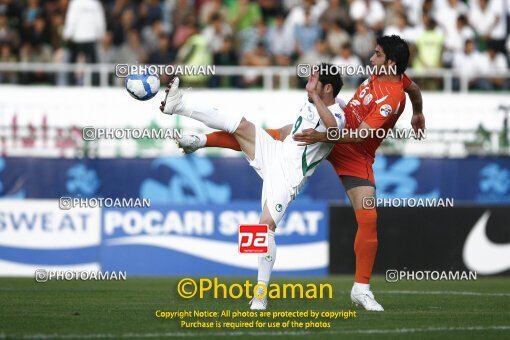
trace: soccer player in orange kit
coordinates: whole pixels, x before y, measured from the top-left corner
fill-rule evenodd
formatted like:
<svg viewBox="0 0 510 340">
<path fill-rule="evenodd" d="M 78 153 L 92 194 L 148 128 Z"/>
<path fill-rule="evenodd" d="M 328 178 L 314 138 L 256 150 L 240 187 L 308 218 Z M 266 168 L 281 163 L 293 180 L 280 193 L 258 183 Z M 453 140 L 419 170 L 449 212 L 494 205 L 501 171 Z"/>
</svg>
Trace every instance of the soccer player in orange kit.
<svg viewBox="0 0 510 340">
<path fill-rule="evenodd" d="M 319 142 L 332 142 L 336 144 L 328 158 L 342 182 L 354 210 L 358 227 L 354 244 L 356 259 L 355 281 L 351 293 L 351 299 L 354 303 L 362 305 L 368 311 L 384 311 L 383 307 L 376 301 L 370 289 L 370 280 L 377 250 L 377 213 L 375 207 L 363 207 L 363 199 L 367 197 L 375 197 L 375 180 L 372 167 L 375 157 L 375 152 L 383 139 L 373 132 L 378 129 L 386 131 L 394 127 L 405 107 L 405 90 L 410 96 L 413 108 L 412 126 L 415 132 L 425 129 L 425 120 L 422 110 L 422 102 L 420 90 L 404 73 L 407 67 L 409 58 L 409 49 L 407 43 L 398 36 L 385 36 L 378 39 L 374 53 L 370 60 L 372 65 L 376 67 L 376 73 L 359 86 L 353 97 L 344 108 L 347 128 L 351 133 L 342 135 L 337 140 L 329 140 L 327 134 L 310 129 L 294 135 L 295 140 L 307 144 Z M 187 154 L 201 147 L 223 147 L 240 150 L 239 145 L 230 134 L 223 132 L 217 132 L 204 136 L 185 136 L 178 142 Z M 267 130 L 275 139 L 279 139 L 279 130 Z M 396 69 L 396 73 L 391 71 Z"/>
</svg>

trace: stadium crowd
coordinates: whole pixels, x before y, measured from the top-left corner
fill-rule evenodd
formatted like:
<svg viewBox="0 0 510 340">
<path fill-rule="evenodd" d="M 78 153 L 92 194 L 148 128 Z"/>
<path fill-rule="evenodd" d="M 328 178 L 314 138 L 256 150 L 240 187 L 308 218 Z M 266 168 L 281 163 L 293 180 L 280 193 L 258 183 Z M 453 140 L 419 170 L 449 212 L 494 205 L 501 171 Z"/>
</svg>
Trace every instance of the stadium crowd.
<svg viewBox="0 0 510 340">
<path fill-rule="evenodd" d="M 107 0 L 0 0 L 0 62 L 91 63 L 207 64 L 224 65 L 268 66 L 273 65 L 290 66 L 302 63 L 317 63 L 323 61 L 341 64 L 366 65 L 369 61 L 376 37 L 381 35 L 398 34 L 411 44 L 413 53 L 410 68 L 417 70 L 449 68 L 461 71 L 468 76 L 470 88 L 485 90 L 509 89 L 509 81 L 501 76 L 508 68 L 510 49 L 510 1 L 501 0 L 257 0 Z M 5 71 L 0 74 L 0 83 L 30 83 L 50 81 L 45 73 L 20 74 Z M 241 78 L 231 77 L 227 81 L 217 78 L 211 80 L 210 86 L 234 85 L 239 86 L 258 85 L 261 79 L 256 75 L 247 74 Z M 440 88 L 441 80 L 431 79 L 422 85 L 430 89 Z M 477 77 L 477 72 L 493 72 L 497 77 Z M 60 77 L 57 83 L 68 83 L 67 77 Z M 458 80 L 454 78 L 454 87 L 459 87 Z M 353 85 L 360 80 L 352 78 Z"/>
</svg>

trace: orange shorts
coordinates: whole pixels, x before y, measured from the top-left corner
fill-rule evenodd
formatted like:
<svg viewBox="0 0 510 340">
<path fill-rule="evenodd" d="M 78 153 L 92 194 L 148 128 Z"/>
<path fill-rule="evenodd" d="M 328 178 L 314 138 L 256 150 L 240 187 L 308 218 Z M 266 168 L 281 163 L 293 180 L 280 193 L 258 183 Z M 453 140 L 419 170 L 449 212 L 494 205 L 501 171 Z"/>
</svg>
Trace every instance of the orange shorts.
<svg viewBox="0 0 510 340">
<path fill-rule="evenodd" d="M 365 179 L 375 184 L 375 180 L 372 167 L 373 163 L 373 158 L 361 153 L 349 144 L 336 144 L 333 148 L 327 159 L 333 166 L 336 172 L 340 176 L 350 176 Z"/>
</svg>

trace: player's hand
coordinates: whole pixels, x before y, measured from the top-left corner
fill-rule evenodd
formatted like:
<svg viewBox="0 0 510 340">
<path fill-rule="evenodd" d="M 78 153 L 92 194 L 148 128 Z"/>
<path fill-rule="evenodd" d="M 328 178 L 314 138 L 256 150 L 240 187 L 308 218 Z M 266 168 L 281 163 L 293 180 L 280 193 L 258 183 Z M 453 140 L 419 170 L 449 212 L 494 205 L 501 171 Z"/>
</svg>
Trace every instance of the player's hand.
<svg viewBox="0 0 510 340">
<path fill-rule="evenodd" d="M 306 129 L 301 132 L 302 133 L 297 133 L 293 135 L 293 139 L 298 142 L 298 146 L 303 146 L 316 143 L 319 142 L 323 142 L 327 141 L 326 134 L 319 132 L 314 129 Z"/>
<path fill-rule="evenodd" d="M 319 73 L 315 70 L 311 76 L 309 78 L 307 84 L 305 88 L 311 98 L 314 94 L 317 94 L 317 88 L 319 77 Z"/>
<path fill-rule="evenodd" d="M 424 113 L 413 113 L 412 119 L 411 120 L 411 124 L 414 131 L 417 135 L 418 136 L 417 140 L 422 138 L 418 135 L 418 133 L 423 133 L 426 129 L 425 124 L 425 118 L 423 114 Z M 419 132 L 419 131 L 423 131 L 423 132 Z"/>
</svg>

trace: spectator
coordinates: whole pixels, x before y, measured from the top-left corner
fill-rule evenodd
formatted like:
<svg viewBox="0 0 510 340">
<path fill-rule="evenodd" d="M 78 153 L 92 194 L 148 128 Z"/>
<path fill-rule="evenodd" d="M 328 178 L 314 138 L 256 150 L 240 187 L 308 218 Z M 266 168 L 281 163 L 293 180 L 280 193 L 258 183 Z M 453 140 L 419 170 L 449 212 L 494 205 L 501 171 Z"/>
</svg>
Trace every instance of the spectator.
<svg viewBox="0 0 510 340">
<path fill-rule="evenodd" d="M 462 15 L 468 15 L 469 10 L 466 4 L 458 0 L 445 0 L 443 3 L 439 2 L 434 17 L 439 26 L 445 34 L 445 42 L 446 48 L 450 48 L 449 44 L 451 39 L 455 36 L 457 29 L 457 18 Z"/>
<path fill-rule="evenodd" d="M 177 26 L 174 31 L 173 37 L 172 46 L 177 51 L 186 41 L 191 35 L 195 34 L 196 28 L 196 19 L 193 15 L 189 15 L 181 21 L 181 25 Z"/>
<path fill-rule="evenodd" d="M 247 53 L 243 56 L 242 65 L 247 66 L 254 66 L 259 67 L 270 66 L 272 63 L 271 57 L 265 46 L 264 42 L 260 42 L 256 45 L 255 49 Z M 262 85 L 262 76 L 255 71 L 249 70 L 245 74 L 243 78 L 243 82 L 244 86 L 249 87 L 254 86 L 258 86 Z"/>
<path fill-rule="evenodd" d="M 172 16 L 173 32 L 177 31 L 181 27 L 187 26 L 189 29 L 190 18 L 194 18 L 190 21 L 193 23 L 193 27 L 197 23 L 197 19 L 194 12 L 191 1 L 185 0 L 174 0 L 175 3 L 172 8 Z M 175 44 L 175 38 L 174 41 Z"/>
<path fill-rule="evenodd" d="M 324 10 L 328 3 L 320 2 L 316 4 L 314 0 L 303 0 L 302 5 L 296 6 L 288 13 L 284 26 L 288 33 L 294 41 L 296 38 L 294 35 L 295 31 L 295 27 L 299 25 L 303 25 L 305 21 L 305 12 L 310 11 L 312 21 L 314 24 L 318 23 L 318 17 L 322 14 Z"/>
<path fill-rule="evenodd" d="M 102 38 L 105 33 L 106 28 L 104 11 L 101 3 L 97 0 L 71 0 L 67 11 L 63 34 L 64 39 L 69 41 L 70 57 L 70 62 L 75 63 L 77 59 L 78 53 L 82 53 L 88 63 L 97 63 L 96 43 Z"/>
<path fill-rule="evenodd" d="M 46 44 L 38 43 L 24 42 L 20 50 L 20 61 L 26 63 L 48 63 L 52 62 L 52 51 L 50 46 Z M 20 82 L 23 84 L 42 83 L 46 83 L 50 81 L 50 76 L 46 73 L 42 71 L 37 71 L 35 72 L 24 72 L 20 74 Z"/>
<path fill-rule="evenodd" d="M 444 38 L 444 34 L 438 29 L 437 30 L 435 20 L 428 16 L 424 16 L 425 26 L 425 31 L 418 36 L 416 40 L 417 55 L 416 55 L 413 63 L 413 67 L 418 70 L 423 69 L 440 68 L 442 65 L 442 58 Z"/>
<path fill-rule="evenodd" d="M 294 47 L 294 43 L 291 36 L 289 36 L 284 28 L 284 14 L 281 12 L 276 14 L 273 26 L 268 29 L 267 34 L 267 38 L 269 51 L 273 57 L 276 65 L 289 65 L 291 61 L 292 56 Z"/>
<path fill-rule="evenodd" d="M 254 27 L 248 28 L 238 33 L 239 41 L 240 55 L 244 55 L 246 53 L 251 52 L 256 48 L 258 43 L 263 43 L 266 47 L 270 44 L 267 40 L 267 32 L 268 30 L 266 25 L 262 20 Z"/>
<path fill-rule="evenodd" d="M 158 44 L 158 39 L 161 34 L 165 34 L 165 31 L 163 22 L 159 20 L 154 20 L 150 26 L 145 26 L 142 30 L 142 40 L 144 44 L 148 51 L 152 51 L 156 49 Z"/>
<path fill-rule="evenodd" d="M 315 42 L 314 49 L 304 54 L 297 60 L 297 64 L 317 65 L 323 62 L 327 63 L 331 60 L 331 56 L 328 44 L 326 40 L 322 38 L 320 38 Z M 300 87 L 304 88 L 307 82 L 307 77 L 299 77 L 298 80 Z"/>
<path fill-rule="evenodd" d="M 508 67 L 507 60 L 504 54 L 498 51 L 494 44 L 489 44 L 487 50 L 482 54 L 481 59 L 481 69 L 483 72 L 492 74 L 496 76 L 504 74 L 508 71 Z M 494 77 L 485 79 L 485 84 L 484 88 L 488 90 L 495 90 L 508 89 L 509 81 L 505 77 L 501 76 L 502 77 Z"/>
<path fill-rule="evenodd" d="M 233 29 L 237 32 L 242 31 L 251 27 L 262 20 L 262 13 L 259 5 L 255 2 L 251 2 L 248 0 L 239 0 L 231 3 L 228 9 L 228 19 Z"/>
<path fill-rule="evenodd" d="M 54 50 L 60 49 L 64 45 L 62 35 L 64 27 L 64 17 L 61 13 L 57 11 L 52 16 L 50 20 L 49 35 L 49 40 L 51 45 Z"/>
<path fill-rule="evenodd" d="M 475 38 L 475 34 L 472 28 L 468 24 L 467 17 L 461 14 L 456 21 L 456 25 L 455 30 L 450 33 L 447 37 L 447 39 L 445 42 L 445 47 L 444 62 L 446 66 L 450 66 L 454 57 L 456 53 L 460 52 L 464 49 L 465 41 L 468 40 L 472 40 Z"/>
<path fill-rule="evenodd" d="M 407 14 L 403 3 L 402 0 L 395 0 L 385 8 L 385 17 L 384 24 L 385 28 L 387 28 L 391 26 L 398 26 L 399 15 L 403 15 L 406 19 L 407 21 Z"/>
<path fill-rule="evenodd" d="M 297 64 L 302 64 L 315 65 L 319 64 L 323 62 L 329 62 L 331 56 L 329 48 L 326 39 L 320 38 L 314 43 L 314 49 L 304 54 L 298 59 Z M 304 79 L 304 83 L 306 83 L 307 79 Z"/>
<path fill-rule="evenodd" d="M 39 0 L 28 0 L 26 9 L 25 9 L 23 17 L 24 17 L 24 24 L 25 28 L 28 28 L 33 23 L 36 18 L 42 14 L 42 10 L 39 5 L 40 5 Z"/>
<path fill-rule="evenodd" d="M 474 30 L 469 26 L 467 17 L 461 14 L 456 21 L 456 28 L 452 35 L 448 38 L 448 43 L 446 43 L 447 48 L 455 52 L 461 51 L 464 47 L 466 40 L 474 40 L 475 36 Z"/>
<path fill-rule="evenodd" d="M 203 35 L 199 34 L 198 25 L 194 25 L 193 30 L 188 38 L 178 51 L 176 60 L 178 64 L 189 65 L 211 65 L 213 61 L 213 57 L 212 53 L 208 47 L 208 43 Z M 209 77 L 208 75 L 196 74 L 198 75 L 184 75 L 180 78 L 186 83 L 199 85 L 203 85 L 208 81 Z"/>
<path fill-rule="evenodd" d="M 214 65 L 221 66 L 228 66 L 239 65 L 239 60 L 236 52 L 234 48 L 234 40 L 232 36 L 228 36 L 224 38 L 222 46 L 218 52 L 214 53 L 213 58 Z M 214 75 L 209 84 L 212 87 L 234 86 L 237 87 L 240 83 L 238 76 L 227 76 L 223 77 Z"/>
<path fill-rule="evenodd" d="M 26 41 L 28 41 L 34 45 L 49 45 L 50 39 L 49 32 L 47 28 L 46 22 L 42 15 L 38 15 L 33 21 L 31 25 L 27 31 L 26 37 Z"/>
<path fill-rule="evenodd" d="M 329 0 L 329 4 L 327 8 L 323 12 L 319 18 L 319 22 L 324 21 L 330 23 L 339 23 L 339 26 L 346 30 L 352 27 L 352 23 L 347 12 L 341 5 L 341 0 Z"/>
<path fill-rule="evenodd" d="M 361 20 L 365 22 L 368 26 L 376 32 L 382 31 L 384 24 L 385 11 L 382 5 L 379 0 L 354 0 L 351 5 L 350 10 L 350 17 L 357 21 Z"/>
<path fill-rule="evenodd" d="M 483 57 L 476 49 L 474 41 L 470 40 L 467 40 L 463 51 L 456 54 L 453 61 L 453 69 L 467 79 L 469 88 L 472 89 L 489 89 L 490 86 L 487 80 L 477 78 L 478 74 L 484 71 L 483 66 Z M 454 89 L 457 90 L 460 88 L 458 79 L 454 79 Z"/>
<path fill-rule="evenodd" d="M 210 20 L 210 24 L 203 29 L 202 34 L 208 42 L 209 47 L 213 53 L 217 52 L 222 48 L 224 41 L 225 37 L 230 36 L 233 34 L 231 27 L 224 21 L 219 13 L 215 13 Z"/>
<path fill-rule="evenodd" d="M 424 15 L 424 24 L 425 30 L 417 36 L 416 43 L 416 51 L 413 63 L 413 68 L 417 70 L 435 69 L 443 67 L 443 61 L 444 35 L 441 30 L 437 29 L 435 20 L 427 15 Z M 436 90 L 440 88 L 441 84 L 440 78 L 434 77 L 432 78 L 425 78 L 420 85 L 423 88 L 430 90 Z"/>
<path fill-rule="evenodd" d="M 408 41 L 406 42 L 415 43 L 416 39 L 416 32 L 413 28 L 408 25 L 407 20 L 405 15 L 401 13 L 397 13 L 395 17 L 395 25 L 387 26 L 384 31 L 383 35 L 397 35 Z"/>
<path fill-rule="evenodd" d="M 299 55 L 307 52 L 313 49 L 314 43 L 320 36 L 321 33 L 318 24 L 313 22 L 310 10 L 305 10 L 305 19 L 303 25 L 296 25 L 294 34 L 296 43 L 296 51 Z"/>
<path fill-rule="evenodd" d="M 271 23 L 272 21 L 278 14 L 283 12 L 281 1 L 267 0 L 259 0 L 258 2 L 260 6 L 262 15 L 262 18 L 264 22 Z"/>
<path fill-rule="evenodd" d="M 0 45 L 0 62 L 17 62 L 16 57 L 10 44 L 5 42 Z M 10 84 L 15 84 L 18 80 L 16 72 L 3 71 L 5 72 L 0 72 L 0 83 L 5 84 L 5 83 Z"/>
<path fill-rule="evenodd" d="M 139 7 L 139 17 L 142 25 L 151 25 L 154 21 L 158 20 L 159 21 L 163 19 L 163 12 L 162 7 L 159 0 L 144 0 Z"/>
<path fill-rule="evenodd" d="M 127 32 L 127 39 L 125 43 L 121 45 L 117 53 L 116 59 L 118 63 L 129 64 L 136 64 L 140 63 L 143 64 L 147 62 L 147 57 L 144 49 L 141 43 L 139 32 L 134 29 Z"/>
<path fill-rule="evenodd" d="M 0 42 L 8 43 L 11 47 L 15 47 L 19 46 L 20 40 L 19 33 L 15 30 L 10 28 L 8 22 L 6 15 L 2 13 L 0 13 Z"/>
<path fill-rule="evenodd" d="M 352 47 L 350 43 L 345 43 L 342 47 L 340 51 L 336 56 L 331 59 L 332 64 L 340 66 L 344 66 L 341 70 L 346 70 L 345 66 L 356 67 L 357 68 L 363 65 L 359 57 L 353 54 Z M 355 75 L 351 76 L 344 76 L 343 79 L 345 84 L 350 86 L 355 87 L 360 83 L 360 77 Z"/>
<path fill-rule="evenodd" d="M 343 29 L 341 21 L 331 22 L 331 26 L 327 33 L 326 37 L 329 47 L 333 54 L 338 54 L 340 51 L 342 46 L 350 41 L 350 37 L 348 33 Z"/>
<path fill-rule="evenodd" d="M 504 42 L 506 35 L 506 17 L 503 2 L 499 0 L 479 0 L 477 1 L 471 1 L 471 7 L 469 15 L 469 20 L 476 33 L 481 37 L 483 43 L 487 44 L 491 39 L 498 50 L 504 52 Z"/>
<path fill-rule="evenodd" d="M 171 46 L 169 37 L 163 33 L 159 35 L 157 49 L 151 52 L 148 59 L 148 64 L 172 64 L 175 58 L 175 53 Z"/>
<path fill-rule="evenodd" d="M 216 14 L 220 14 L 222 18 L 227 18 L 227 13 L 226 9 L 223 5 L 221 0 L 209 0 L 202 5 L 199 12 L 199 22 L 202 27 L 206 26 L 210 23 L 212 16 Z"/>
<path fill-rule="evenodd" d="M 98 47 L 98 59 L 99 63 L 114 63 L 116 60 L 116 52 L 113 46 L 113 35 L 111 31 L 107 31 L 105 34 Z"/>
<path fill-rule="evenodd" d="M 113 42 L 115 46 L 120 46 L 125 42 L 126 38 L 126 34 L 131 30 L 136 28 L 136 18 L 135 13 L 133 9 L 128 6 L 120 15 L 119 19 L 113 26 Z"/>
<path fill-rule="evenodd" d="M 354 53 L 358 55 L 362 59 L 363 64 L 367 65 L 371 56 L 373 53 L 376 40 L 374 32 L 368 29 L 364 22 L 360 21 L 356 23 L 356 30 L 354 35 L 352 44 Z"/>
<path fill-rule="evenodd" d="M 422 12 L 423 8 L 424 0 L 402 0 L 402 5 L 403 3 L 404 8 L 406 8 L 406 16 L 411 26 L 415 26 L 420 24 L 422 20 L 422 16 L 423 14 Z"/>
</svg>

